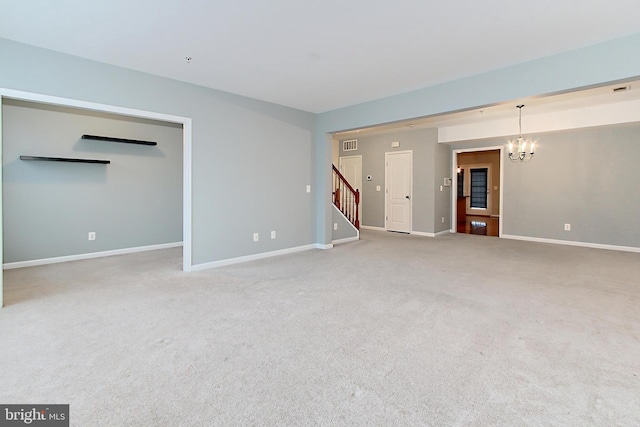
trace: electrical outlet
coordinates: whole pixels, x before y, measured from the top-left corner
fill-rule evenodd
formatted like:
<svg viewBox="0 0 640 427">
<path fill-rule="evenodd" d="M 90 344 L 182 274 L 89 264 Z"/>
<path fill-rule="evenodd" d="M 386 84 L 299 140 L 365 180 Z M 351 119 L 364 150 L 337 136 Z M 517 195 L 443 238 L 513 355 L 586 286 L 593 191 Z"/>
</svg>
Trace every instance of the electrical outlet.
<svg viewBox="0 0 640 427">
<path fill-rule="evenodd" d="M 564 230 L 567 231 L 571 231 L 571 224 L 564 224 Z"/>
<path fill-rule="evenodd" d="M 88 235 L 88 240 L 91 241 L 97 240 L 96 239 L 96 232 L 89 232 Z"/>
<path fill-rule="evenodd" d="M 259 241 L 259 233 L 253 233 L 253 241 L 255 242 Z"/>
<path fill-rule="evenodd" d="M 277 231 L 273 230 L 271 232 L 271 239 L 276 239 L 276 232 Z"/>
<path fill-rule="evenodd" d="M 338 228 L 338 223 L 334 223 L 333 226 L 333 230 L 337 230 Z"/>
<path fill-rule="evenodd" d="M 306 187 L 306 192 L 309 193 L 311 192 L 311 187 L 312 186 L 308 185 Z"/>
</svg>

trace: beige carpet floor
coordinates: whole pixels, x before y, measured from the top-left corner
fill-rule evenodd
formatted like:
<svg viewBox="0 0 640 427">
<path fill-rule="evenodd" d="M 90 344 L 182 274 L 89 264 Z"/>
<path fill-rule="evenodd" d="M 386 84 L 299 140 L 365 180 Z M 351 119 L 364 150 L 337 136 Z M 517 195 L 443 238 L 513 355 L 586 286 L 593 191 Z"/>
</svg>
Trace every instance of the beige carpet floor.
<svg viewBox="0 0 640 427">
<path fill-rule="evenodd" d="M 311 251 L 195 273 L 182 273 L 180 249 L 175 249 L 5 271 L 5 308 L 0 311 L 0 403 L 68 403 L 73 426 L 348 425 L 597 426 L 640 425 L 640 254 L 531 243 L 460 234 L 435 239 L 364 230 L 361 241 L 340 245 L 329 251 Z"/>
</svg>

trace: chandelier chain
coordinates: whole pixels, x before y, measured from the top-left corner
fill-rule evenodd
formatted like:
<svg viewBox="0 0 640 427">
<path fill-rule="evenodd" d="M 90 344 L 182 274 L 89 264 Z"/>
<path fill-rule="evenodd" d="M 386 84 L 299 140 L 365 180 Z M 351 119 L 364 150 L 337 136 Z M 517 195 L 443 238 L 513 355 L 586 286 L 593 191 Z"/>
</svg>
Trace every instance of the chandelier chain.
<svg viewBox="0 0 640 427">
<path fill-rule="evenodd" d="M 517 107 L 519 110 L 519 139 L 523 138 L 522 137 L 522 128 L 521 124 L 522 112 L 522 108 L 524 107 L 523 103 L 522 105 L 518 105 Z"/>
</svg>

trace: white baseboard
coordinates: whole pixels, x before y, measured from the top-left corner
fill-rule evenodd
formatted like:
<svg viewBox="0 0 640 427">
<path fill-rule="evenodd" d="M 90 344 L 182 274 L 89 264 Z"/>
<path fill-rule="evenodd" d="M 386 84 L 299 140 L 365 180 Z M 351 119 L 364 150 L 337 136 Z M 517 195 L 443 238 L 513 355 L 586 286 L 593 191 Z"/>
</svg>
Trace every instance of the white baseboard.
<svg viewBox="0 0 640 427">
<path fill-rule="evenodd" d="M 360 228 L 361 229 L 373 230 L 378 231 L 386 231 L 386 229 L 382 227 L 368 226 L 361 225 Z"/>
<path fill-rule="evenodd" d="M 315 249 L 329 249 L 333 247 L 333 245 L 311 244 L 279 250 L 244 256 L 215 261 L 194 265 L 191 267 L 191 271 L 197 271 L 221 267 L 241 263 L 258 260 L 283 255 Z"/>
<path fill-rule="evenodd" d="M 555 239 L 541 238 L 513 235 L 503 234 L 501 238 L 507 239 L 545 243 L 591 248 L 597 249 L 614 250 L 620 251 L 640 253 L 640 247 L 634 247 L 603 244 L 582 242 L 562 240 Z"/>
<path fill-rule="evenodd" d="M 155 250 L 172 248 L 182 246 L 184 242 L 175 242 L 173 243 L 161 244 L 121 249 L 97 252 L 74 255 L 24 261 L 7 263 L 3 264 L 3 269 L 11 269 L 35 266 L 74 261 L 88 259 L 134 253 Z"/>
<path fill-rule="evenodd" d="M 448 234 L 452 232 L 451 230 L 446 230 L 436 233 L 432 233 L 416 231 L 412 231 L 408 234 L 413 235 L 427 237 L 436 237 L 442 235 Z M 367 226 L 361 226 L 360 228 L 362 229 L 378 231 L 387 231 L 386 229 L 381 227 Z"/>
<path fill-rule="evenodd" d="M 333 243 L 329 244 L 321 244 L 317 243 L 313 245 L 314 248 L 319 249 L 325 250 L 334 248 L 333 247 Z"/>
<path fill-rule="evenodd" d="M 332 241 L 333 246 L 334 245 L 338 244 L 351 242 L 360 240 L 359 239 L 359 232 L 358 235 L 353 237 L 349 237 Z"/>
<path fill-rule="evenodd" d="M 410 234 L 413 235 L 428 237 L 436 237 L 441 236 L 446 234 L 450 234 L 450 230 L 444 230 L 446 231 L 442 231 L 435 233 L 431 233 L 415 231 L 411 231 Z"/>
<path fill-rule="evenodd" d="M 411 231 L 410 234 L 413 235 L 427 237 L 435 237 L 435 234 L 433 233 L 423 232 L 415 231 Z"/>
</svg>

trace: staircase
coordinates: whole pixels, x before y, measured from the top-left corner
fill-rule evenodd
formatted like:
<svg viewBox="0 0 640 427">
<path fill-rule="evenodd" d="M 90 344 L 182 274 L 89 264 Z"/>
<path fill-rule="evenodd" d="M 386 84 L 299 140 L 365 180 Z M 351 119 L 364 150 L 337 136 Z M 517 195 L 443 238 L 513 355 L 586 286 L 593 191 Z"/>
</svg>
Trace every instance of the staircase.
<svg viewBox="0 0 640 427">
<path fill-rule="evenodd" d="M 333 166 L 332 186 L 333 192 L 333 203 L 354 226 L 358 231 L 360 227 L 359 210 L 360 194 L 358 189 L 354 189 L 334 165 Z"/>
</svg>

